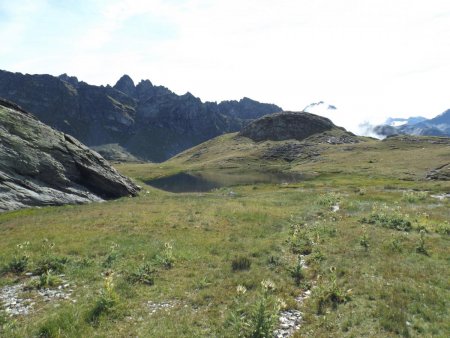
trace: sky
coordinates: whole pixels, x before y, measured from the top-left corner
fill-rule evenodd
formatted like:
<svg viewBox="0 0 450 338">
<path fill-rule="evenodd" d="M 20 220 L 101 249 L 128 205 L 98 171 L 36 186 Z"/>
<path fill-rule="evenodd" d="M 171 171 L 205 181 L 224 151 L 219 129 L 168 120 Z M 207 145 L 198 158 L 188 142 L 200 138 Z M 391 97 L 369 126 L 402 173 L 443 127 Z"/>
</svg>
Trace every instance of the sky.
<svg viewBox="0 0 450 338">
<path fill-rule="evenodd" d="M 23 73 L 56 75 L 67 73 L 91 84 L 101 85 L 114 84 L 124 74 L 130 75 L 136 83 L 143 79 L 150 79 L 153 84 L 165 86 L 178 94 L 190 92 L 204 101 L 217 101 L 247 97 L 263 102 L 274 103 L 286 110 L 301 110 L 313 102 L 324 101 L 339 108 L 335 110 L 323 109 L 316 111 L 355 132 L 362 122 L 378 123 L 390 116 L 397 117 L 418 116 L 433 117 L 450 108 L 450 0 L 182 0 L 0 0 L 0 69 Z"/>
</svg>

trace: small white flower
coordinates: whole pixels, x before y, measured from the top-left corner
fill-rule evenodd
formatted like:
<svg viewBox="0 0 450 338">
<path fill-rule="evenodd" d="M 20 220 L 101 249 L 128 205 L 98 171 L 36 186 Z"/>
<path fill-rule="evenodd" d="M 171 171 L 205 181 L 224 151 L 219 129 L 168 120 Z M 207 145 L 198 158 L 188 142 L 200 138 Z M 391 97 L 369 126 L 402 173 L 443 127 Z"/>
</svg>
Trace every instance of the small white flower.
<svg viewBox="0 0 450 338">
<path fill-rule="evenodd" d="M 278 304 L 281 309 L 285 309 L 287 306 L 287 305 L 283 299 L 279 298 L 277 298 L 277 300 Z"/>
<path fill-rule="evenodd" d="M 241 295 L 245 294 L 247 290 L 245 287 L 246 286 L 241 285 L 238 285 L 236 289 L 237 293 Z"/>
<path fill-rule="evenodd" d="M 262 288 L 266 291 L 271 291 L 275 290 L 276 287 L 274 282 L 270 280 L 264 280 L 261 282 Z"/>
</svg>

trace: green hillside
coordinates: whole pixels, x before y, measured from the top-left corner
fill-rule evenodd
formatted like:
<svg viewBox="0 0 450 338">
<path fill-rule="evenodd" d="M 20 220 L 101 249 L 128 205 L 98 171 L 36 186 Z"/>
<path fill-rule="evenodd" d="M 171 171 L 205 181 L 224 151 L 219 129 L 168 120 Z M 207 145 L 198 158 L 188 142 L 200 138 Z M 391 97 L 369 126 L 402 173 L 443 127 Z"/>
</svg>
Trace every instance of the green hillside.
<svg viewBox="0 0 450 338">
<path fill-rule="evenodd" d="M 287 311 L 298 310 L 302 313 L 293 337 L 445 337 L 450 329 L 449 249 L 450 181 L 426 179 L 430 172 L 447 164 L 450 157 L 450 140 L 445 138 L 396 137 L 381 141 L 359 137 L 347 138 L 343 131 L 334 130 L 300 141 L 256 142 L 229 134 L 210 140 L 159 164 L 120 164 L 115 167 L 123 174 L 135 179 L 144 188 L 138 197 L 85 205 L 28 209 L 0 214 L 1 288 L 0 337 L 205 337 L 262 337 L 283 326 L 278 317 Z M 245 184 L 220 187 L 209 192 L 171 193 L 153 188 L 143 182 L 180 172 L 199 173 L 225 181 L 225 176 L 271 173 L 301 173 L 305 179 L 296 182 Z M 10 316 L 11 310 L 27 308 L 29 313 Z"/>
</svg>

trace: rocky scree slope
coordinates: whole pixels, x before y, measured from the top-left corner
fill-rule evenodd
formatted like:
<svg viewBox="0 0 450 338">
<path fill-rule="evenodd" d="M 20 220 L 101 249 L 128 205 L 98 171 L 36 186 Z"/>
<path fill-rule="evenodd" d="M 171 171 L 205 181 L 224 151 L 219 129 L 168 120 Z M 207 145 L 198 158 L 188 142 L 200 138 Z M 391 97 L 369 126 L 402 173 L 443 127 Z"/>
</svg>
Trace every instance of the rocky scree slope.
<svg viewBox="0 0 450 338">
<path fill-rule="evenodd" d="M 51 128 L 38 120 L 32 115 L 11 102 L 0 99 L 0 211 L 20 209 L 29 206 L 38 206 L 72 204 L 77 204 L 106 199 L 137 195 L 139 188 L 127 178 L 119 174 L 107 161 L 72 137 Z"/>
<path fill-rule="evenodd" d="M 161 86 L 155 86 L 148 80 L 144 80 L 135 85 L 132 79 L 126 75 L 122 76 L 114 86 L 93 86 L 65 74 L 58 77 L 47 75 L 32 75 L 0 71 L 0 96 L 20 105 L 32 113 L 41 121 L 65 133 L 73 136 L 88 146 L 96 146 L 98 151 L 102 153 L 102 146 L 106 147 L 105 155 L 127 152 L 122 158 L 133 157 L 153 161 L 163 161 L 182 151 L 221 134 L 238 131 L 250 120 L 272 113 L 282 111 L 280 107 L 270 104 L 264 104 L 245 98 L 239 101 L 209 102 L 204 103 L 189 93 L 180 96 Z"/>
</svg>

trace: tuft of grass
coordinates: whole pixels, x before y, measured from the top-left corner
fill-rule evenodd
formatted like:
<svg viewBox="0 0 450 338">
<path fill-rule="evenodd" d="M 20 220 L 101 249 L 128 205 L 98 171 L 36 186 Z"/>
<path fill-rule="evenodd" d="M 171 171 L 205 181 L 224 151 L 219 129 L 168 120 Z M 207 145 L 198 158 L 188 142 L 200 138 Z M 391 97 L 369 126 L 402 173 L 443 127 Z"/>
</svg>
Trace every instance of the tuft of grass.
<svg viewBox="0 0 450 338">
<path fill-rule="evenodd" d="M 345 290 L 338 286 L 336 272 L 336 268 L 332 267 L 330 270 L 331 274 L 329 281 L 321 284 L 316 288 L 314 289 L 313 296 L 316 306 L 316 311 L 318 315 L 322 315 L 326 313 L 327 308 L 337 309 L 338 305 L 350 301 L 351 290 Z"/>
<path fill-rule="evenodd" d="M 61 284 L 63 282 L 62 281 L 59 277 L 54 275 L 51 270 L 48 270 L 45 272 L 39 277 L 38 282 L 36 285 L 37 288 L 42 288 L 55 287 Z"/>
<path fill-rule="evenodd" d="M 278 314 L 283 305 L 282 301 L 274 296 L 275 286 L 274 282 L 270 280 L 263 280 L 261 283 L 261 288 L 257 297 L 253 302 L 246 301 L 246 295 L 247 289 L 240 284 L 237 288 L 237 295 L 234 299 L 233 305 L 227 321 L 227 329 L 228 333 L 235 337 L 256 338 L 267 338 L 273 336 L 273 332 L 278 322 Z"/>
<path fill-rule="evenodd" d="M 366 231 L 365 230 L 363 234 L 360 238 L 360 245 L 366 252 L 368 251 L 370 246 L 369 239 L 369 238 Z"/>
<path fill-rule="evenodd" d="M 119 257 L 120 256 L 119 251 L 119 246 L 117 243 L 113 242 L 110 245 L 109 250 L 103 262 L 103 267 L 107 268 L 111 268 L 116 261 Z"/>
<path fill-rule="evenodd" d="M 424 201 L 428 197 L 428 193 L 425 191 L 406 191 L 404 192 L 403 193 L 402 200 L 407 202 L 410 203 L 416 203 L 420 201 Z"/>
<path fill-rule="evenodd" d="M 98 325 L 101 318 L 106 317 L 113 313 L 119 302 L 119 298 L 114 288 L 113 280 L 111 275 L 106 277 L 105 276 L 103 287 L 93 307 L 89 312 L 87 316 L 87 321 L 94 325 Z"/>
<path fill-rule="evenodd" d="M 170 242 L 166 242 L 164 245 L 164 249 L 162 251 L 158 256 L 157 254 L 157 260 L 161 266 L 162 266 L 167 269 L 171 269 L 174 265 L 175 261 L 175 257 L 173 253 L 173 246 Z"/>
<path fill-rule="evenodd" d="M 26 241 L 16 245 L 15 253 L 11 260 L 8 262 L 6 266 L 2 268 L 2 273 L 9 273 L 7 272 L 18 274 L 25 272 L 29 265 L 30 257 L 28 251 L 28 247 L 30 242 Z"/>
<path fill-rule="evenodd" d="M 329 193 L 319 195 L 317 200 L 317 204 L 321 206 L 324 206 L 329 208 L 340 203 L 342 199 L 342 196 L 338 193 L 333 192 L 329 192 Z"/>
<path fill-rule="evenodd" d="M 312 241 L 308 232 L 304 229 L 304 225 L 295 223 L 291 225 L 291 234 L 289 237 L 288 242 L 291 250 L 293 254 L 300 255 L 298 254 L 305 255 L 309 255 L 312 251 Z"/>
<path fill-rule="evenodd" d="M 301 282 L 304 280 L 305 276 L 303 270 L 301 258 L 299 256 L 297 263 L 294 267 L 290 269 L 290 273 L 295 282 L 297 286 L 300 286 Z"/>
<path fill-rule="evenodd" d="M 7 273 L 9 272 L 17 274 L 19 274 L 26 271 L 29 261 L 29 257 L 27 256 L 16 256 L 11 259 L 11 260 L 2 270 L 3 273 Z"/>
<path fill-rule="evenodd" d="M 41 252 L 41 256 L 37 261 L 35 265 L 34 273 L 40 275 L 48 273 L 51 271 L 54 273 L 62 273 L 65 269 L 66 264 L 70 261 L 66 256 L 58 256 L 54 253 L 55 243 L 50 241 L 48 238 L 43 238 L 40 251 Z"/>
<path fill-rule="evenodd" d="M 34 271 L 35 274 L 40 274 L 38 275 L 44 274 L 50 271 L 54 273 L 61 273 L 65 271 L 66 265 L 69 261 L 70 260 L 66 257 L 61 257 L 55 256 L 51 255 L 53 256 L 49 256 L 41 258 L 36 264 Z"/>
<path fill-rule="evenodd" d="M 233 271 L 237 271 L 250 270 L 251 266 L 251 261 L 248 257 L 244 256 L 239 256 L 237 257 L 236 257 L 232 260 L 231 265 Z"/>
<path fill-rule="evenodd" d="M 146 263 L 141 264 L 138 268 L 129 275 L 127 279 L 132 283 L 136 283 L 141 284 L 152 286 L 154 283 L 155 274 L 156 270 L 150 263 L 146 262 Z"/>
<path fill-rule="evenodd" d="M 69 337 L 74 338 L 82 336 L 89 336 L 87 329 L 83 324 L 82 317 L 80 313 L 76 308 L 72 307 L 64 307 L 58 311 L 55 315 L 50 316 L 43 321 L 39 326 L 34 336 L 45 338 L 54 338 Z"/>
<path fill-rule="evenodd" d="M 367 217 L 363 217 L 361 220 L 362 223 L 377 225 L 383 227 L 400 231 L 404 231 L 408 232 L 412 229 L 412 225 L 410 221 L 402 216 L 397 214 L 374 213 Z"/>
<path fill-rule="evenodd" d="M 429 254 L 425 246 L 425 232 L 424 230 L 420 230 L 419 244 L 418 245 L 416 248 L 416 252 L 424 255 L 428 256 Z"/>
</svg>

